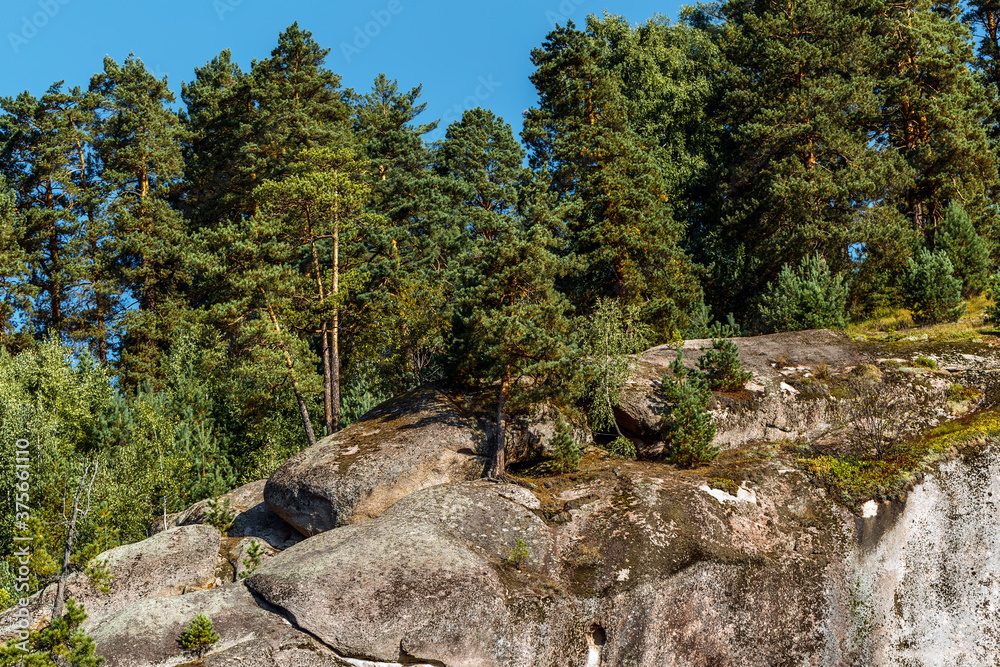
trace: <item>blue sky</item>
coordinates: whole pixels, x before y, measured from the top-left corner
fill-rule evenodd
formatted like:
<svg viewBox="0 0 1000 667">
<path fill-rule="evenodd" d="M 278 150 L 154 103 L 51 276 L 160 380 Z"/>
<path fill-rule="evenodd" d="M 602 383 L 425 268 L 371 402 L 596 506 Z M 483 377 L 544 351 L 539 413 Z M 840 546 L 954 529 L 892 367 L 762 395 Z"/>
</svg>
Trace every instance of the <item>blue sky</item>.
<svg viewBox="0 0 1000 667">
<path fill-rule="evenodd" d="M 507 0 L 496 2 L 419 2 L 415 0 L 361 0 L 349 3 L 314 0 L 5 0 L 0 26 L 0 96 L 14 95 L 26 89 L 39 96 L 57 79 L 86 88 L 91 75 L 101 70 L 105 54 L 120 62 L 132 51 L 157 75 L 166 76 L 178 99 L 181 81 L 191 81 L 194 68 L 202 65 L 226 47 L 246 71 L 253 60 L 268 57 L 282 30 L 296 20 L 330 51 L 326 64 L 343 77 L 343 85 L 365 93 L 377 74 L 384 72 L 404 89 L 423 83 L 423 100 L 429 105 L 421 120 L 443 119 L 442 126 L 457 118 L 464 107 L 485 106 L 505 118 L 519 133 L 522 112 L 535 103 L 536 97 L 528 77 L 531 73 L 530 50 L 540 44 L 556 20 L 571 19 L 581 25 L 588 14 L 607 12 L 624 15 L 635 24 L 659 13 L 675 19 L 683 3 L 639 0 Z"/>
</svg>

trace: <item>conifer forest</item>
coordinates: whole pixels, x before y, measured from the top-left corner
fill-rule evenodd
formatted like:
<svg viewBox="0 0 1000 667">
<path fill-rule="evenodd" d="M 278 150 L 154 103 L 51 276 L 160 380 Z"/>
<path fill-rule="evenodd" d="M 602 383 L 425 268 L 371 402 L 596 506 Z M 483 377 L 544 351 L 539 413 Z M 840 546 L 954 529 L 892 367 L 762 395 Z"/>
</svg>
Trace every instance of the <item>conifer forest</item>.
<svg viewBox="0 0 1000 667">
<path fill-rule="evenodd" d="M 186 79 L 179 100 L 137 55 L 96 64 L 90 82 L 55 82 L 46 91 L 0 91 L 0 448 L 5 448 L 0 471 L 0 559 L 14 564 L 15 441 L 28 438 L 33 458 L 32 592 L 111 547 L 140 540 L 156 518 L 268 475 L 287 458 L 357 420 L 381 402 L 430 382 L 481 397 L 503 440 L 504 418 L 546 400 L 614 432 L 610 403 L 595 393 L 594 365 L 585 362 L 610 335 L 631 352 L 676 341 L 819 328 L 836 329 L 906 308 L 917 325 L 958 320 L 971 298 L 993 298 L 1000 248 L 998 157 L 1000 138 L 1000 5 L 984 0 L 726 0 L 688 7 L 677 20 L 606 15 L 558 26 L 530 52 L 537 102 L 525 112 L 523 133 L 485 107 L 468 109 L 434 142 L 420 87 L 403 90 L 388 71 L 364 90 L 346 89 L 304 21 L 279 32 L 269 57 L 240 64 L 225 49 Z M 14 603 L 12 568 L 0 563 L 0 607 Z M 502 445 L 486 473 L 504 476 Z"/>
</svg>

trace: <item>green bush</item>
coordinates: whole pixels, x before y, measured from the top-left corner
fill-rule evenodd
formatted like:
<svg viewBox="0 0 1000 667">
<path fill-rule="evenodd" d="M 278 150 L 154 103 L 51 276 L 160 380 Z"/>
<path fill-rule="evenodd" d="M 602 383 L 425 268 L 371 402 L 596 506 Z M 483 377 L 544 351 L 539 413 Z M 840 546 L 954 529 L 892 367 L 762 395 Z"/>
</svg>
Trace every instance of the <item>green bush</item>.
<svg viewBox="0 0 1000 667">
<path fill-rule="evenodd" d="M 553 449 L 553 457 L 551 463 L 551 469 L 559 474 L 573 471 L 578 468 L 581 455 L 581 446 L 573 439 L 571 428 L 561 416 L 557 422 L 551 441 L 551 445 Z"/>
<path fill-rule="evenodd" d="M 207 512 L 205 522 L 224 533 L 231 527 L 235 517 L 235 513 L 230 509 L 230 498 L 225 498 L 220 502 L 214 498 L 207 501 Z"/>
<path fill-rule="evenodd" d="M 530 555 L 526 542 L 522 538 L 517 538 L 515 546 L 512 549 L 507 559 L 505 559 L 505 564 L 510 565 L 520 570 L 522 564 Z"/>
<path fill-rule="evenodd" d="M 240 573 L 239 578 L 244 579 L 248 577 L 260 566 L 263 553 L 260 547 L 260 543 L 255 540 L 250 543 L 247 552 L 247 557 L 241 561 L 246 569 Z"/>
<path fill-rule="evenodd" d="M 637 457 L 637 451 L 634 443 L 626 437 L 620 436 L 609 443 L 606 448 L 614 457 L 618 458 L 635 460 Z"/>
<path fill-rule="evenodd" d="M 969 215 L 958 202 L 952 201 L 949 206 L 940 226 L 936 231 L 934 237 L 935 248 L 946 253 L 954 268 L 954 277 L 962 282 L 964 296 L 980 292 L 984 287 L 988 272 L 989 250 L 985 242 L 976 231 Z"/>
<path fill-rule="evenodd" d="M 962 299 L 962 282 L 954 276 L 954 268 L 946 252 L 940 250 L 932 252 L 922 247 L 915 258 L 910 258 L 903 278 L 904 294 L 904 305 L 913 312 L 914 320 L 923 324 L 957 321 L 965 311 L 965 304 Z"/>
<path fill-rule="evenodd" d="M 99 667 L 105 660 L 95 655 L 96 645 L 94 639 L 81 627 L 87 616 L 83 606 L 77 604 L 76 599 L 70 598 L 66 604 L 65 614 L 53 620 L 47 628 L 30 633 L 25 643 L 19 643 L 17 639 L 8 642 L 5 647 L 0 647 L 0 666 L 7 667 L 87 667 Z"/>
<path fill-rule="evenodd" d="M 712 339 L 712 349 L 701 348 L 704 352 L 697 362 L 698 367 L 704 375 L 710 388 L 714 390 L 729 390 L 742 388 L 745 383 L 752 377 L 751 373 L 743 370 L 738 347 L 731 339 Z"/>
<path fill-rule="evenodd" d="M 824 259 L 818 253 L 803 258 L 797 270 L 793 270 L 788 264 L 784 265 L 775 284 L 769 283 L 758 307 L 762 319 L 767 327 L 774 331 L 792 331 L 825 328 L 843 329 L 846 325 L 845 310 L 849 291 L 840 274 L 833 274 Z"/>
<path fill-rule="evenodd" d="M 712 415 L 706 411 L 711 397 L 711 392 L 704 377 L 699 372 L 686 372 L 683 377 L 676 379 L 666 375 L 661 382 L 661 391 L 664 398 L 671 406 L 670 411 L 664 417 L 664 430 L 665 456 L 678 466 L 691 467 L 710 462 L 716 458 L 719 452 L 718 448 L 711 445 L 716 430 Z"/>
<path fill-rule="evenodd" d="M 198 614 L 188 627 L 184 631 L 181 636 L 180 641 L 181 645 L 187 650 L 196 653 L 199 658 L 203 656 L 206 650 L 219 641 L 220 637 L 214 630 L 213 622 L 203 614 Z"/>
</svg>

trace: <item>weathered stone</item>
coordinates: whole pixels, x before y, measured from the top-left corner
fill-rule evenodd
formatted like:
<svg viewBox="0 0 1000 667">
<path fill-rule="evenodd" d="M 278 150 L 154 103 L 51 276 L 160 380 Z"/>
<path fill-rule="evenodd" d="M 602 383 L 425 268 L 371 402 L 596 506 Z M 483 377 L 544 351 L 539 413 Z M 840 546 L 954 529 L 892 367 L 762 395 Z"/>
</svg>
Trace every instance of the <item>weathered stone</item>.
<svg viewBox="0 0 1000 667">
<path fill-rule="evenodd" d="M 363 420 L 301 452 L 285 463 L 270 477 L 264 490 L 264 499 L 273 511 L 307 537 L 336 527 L 374 518 L 399 499 L 419 490 L 445 483 L 478 479 L 483 473 L 486 438 L 479 426 L 440 390 L 425 388 L 415 390 L 368 413 Z"/>
<path fill-rule="evenodd" d="M 260 608 L 242 583 L 172 598 L 140 601 L 117 613 L 98 620 L 88 619 L 83 626 L 95 639 L 97 655 L 105 658 L 104 667 L 170 667 L 180 664 L 189 664 L 195 658 L 180 645 L 180 636 L 198 614 L 204 614 L 212 620 L 214 630 L 221 638 L 197 664 L 212 667 L 239 665 L 243 667 L 346 667 L 350 665 L 321 643 L 291 626 L 283 617 Z"/>
<path fill-rule="evenodd" d="M 67 577 L 65 598 L 74 598 L 84 606 L 89 617 L 94 620 L 121 610 L 139 600 L 149 600 L 181 595 L 189 592 L 211 588 L 216 583 L 221 537 L 219 531 L 209 526 L 193 525 L 170 529 L 140 542 L 115 548 L 99 555 L 91 562 L 105 562 L 112 578 L 107 582 L 109 592 L 105 593 L 97 588 L 86 573 L 78 572 Z M 29 608 L 35 621 L 50 617 L 57 586 L 53 584 L 32 598 Z M 14 622 L 9 612 L 0 616 L 0 639 L 9 636 L 14 628 Z"/>
<path fill-rule="evenodd" d="M 274 513 L 265 503 L 263 492 L 267 480 L 262 479 L 242 486 L 221 496 L 216 500 L 219 504 L 229 499 L 229 509 L 235 515 L 231 527 L 226 532 L 229 537 L 256 537 L 265 542 L 274 549 L 284 549 L 302 540 L 303 536 L 290 525 Z M 166 516 L 166 527 L 201 524 L 206 523 L 209 511 L 209 499 L 205 499 L 180 512 Z M 152 522 L 148 530 L 148 535 L 154 535 L 164 530 L 164 520 L 160 518 Z"/>
</svg>

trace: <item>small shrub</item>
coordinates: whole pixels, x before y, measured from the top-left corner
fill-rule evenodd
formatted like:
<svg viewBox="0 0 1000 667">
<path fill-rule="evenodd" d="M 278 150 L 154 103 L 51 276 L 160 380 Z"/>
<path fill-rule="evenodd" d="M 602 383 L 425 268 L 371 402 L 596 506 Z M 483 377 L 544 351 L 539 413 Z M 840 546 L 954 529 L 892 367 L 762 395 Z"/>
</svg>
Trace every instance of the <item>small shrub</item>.
<svg viewBox="0 0 1000 667">
<path fill-rule="evenodd" d="M 828 365 L 824 362 L 820 362 L 815 368 L 813 374 L 817 380 L 826 381 L 830 379 L 830 373 Z"/>
<path fill-rule="evenodd" d="M 965 304 L 962 300 L 962 282 L 954 276 L 954 268 L 947 254 L 943 251 L 931 252 L 925 248 L 921 248 L 916 258 L 909 258 L 903 279 L 904 295 L 904 305 L 912 311 L 916 322 L 922 324 L 957 321 L 965 312 Z"/>
<path fill-rule="evenodd" d="M 627 438 L 620 436 L 607 445 L 607 449 L 613 456 L 617 458 L 635 460 L 637 457 L 637 451 L 633 442 Z"/>
<path fill-rule="evenodd" d="M 205 522 L 224 533 L 232 526 L 236 514 L 230 509 L 230 498 L 224 498 L 221 503 L 214 499 L 210 499 L 207 503 L 207 507 L 208 511 L 206 515 Z"/>
<path fill-rule="evenodd" d="M 803 258 L 797 270 L 793 270 L 788 264 L 784 265 L 775 284 L 769 283 L 758 307 L 761 316 L 766 326 L 775 331 L 791 331 L 826 328 L 842 329 L 846 327 L 845 312 L 849 288 L 844 284 L 842 275 L 832 273 L 824 259 L 818 253 Z"/>
<path fill-rule="evenodd" d="M 198 614 L 187 628 L 182 634 L 180 640 L 181 645 L 187 650 L 195 653 L 199 658 L 203 657 L 204 653 L 213 645 L 219 641 L 220 637 L 215 631 L 212 621 L 208 617 L 203 614 Z"/>
<path fill-rule="evenodd" d="M 933 358 L 923 355 L 919 355 L 914 361 L 914 365 L 918 367 L 929 368 L 927 369 L 936 370 L 937 368 L 937 362 Z"/>
<path fill-rule="evenodd" d="M 740 389 L 752 377 L 751 373 L 743 370 L 738 347 L 731 339 L 712 339 L 712 349 L 703 349 L 704 353 L 699 359 L 697 365 L 704 375 L 711 389 L 725 390 Z"/>
<path fill-rule="evenodd" d="M 247 557 L 242 560 L 245 570 L 239 574 L 239 579 L 244 579 L 248 577 L 260 566 L 262 553 L 259 542 L 255 540 L 249 545 L 247 552 Z"/>
<path fill-rule="evenodd" d="M 551 439 L 551 445 L 554 451 L 550 469 L 558 473 L 572 472 L 578 468 L 581 456 L 581 446 L 572 438 L 572 430 L 565 420 L 560 416 L 557 422 L 554 433 Z"/>
<path fill-rule="evenodd" d="M 512 566 L 519 570 L 521 569 L 522 564 L 530 555 L 526 542 L 522 538 L 517 538 L 515 546 L 512 548 L 508 557 L 504 562 L 508 565 Z"/>
<path fill-rule="evenodd" d="M 716 458 L 719 452 L 718 448 L 711 445 L 716 429 L 712 415 L 707 412 L 707 407 L 712 395 L 705 379 L 698 372 L 691 372 L 679 379 L 664 377 L 660 388 L 665 400 L 671 405 L 670 412 L 664 416 L 664 432 L 665 454 L 672 462 L 683 467 L 691 467 L 710 462 Z"/>
</svg>

